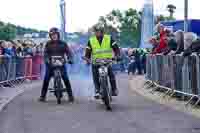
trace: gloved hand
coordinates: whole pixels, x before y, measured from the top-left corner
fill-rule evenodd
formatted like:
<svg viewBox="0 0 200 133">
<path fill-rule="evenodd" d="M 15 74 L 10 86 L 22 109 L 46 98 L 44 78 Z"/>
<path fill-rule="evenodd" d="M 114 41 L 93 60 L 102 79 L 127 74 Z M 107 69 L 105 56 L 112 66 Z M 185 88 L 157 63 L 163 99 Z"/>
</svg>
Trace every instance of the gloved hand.
<svg viewBox="0 0 200 133">
<path fill-rule="evenodd" d="M 82 59 L 87 63 L 85 64 L 90 65 L 91 64 L 91 60 L 84 56 L 82 56 Z"/>
</svg>

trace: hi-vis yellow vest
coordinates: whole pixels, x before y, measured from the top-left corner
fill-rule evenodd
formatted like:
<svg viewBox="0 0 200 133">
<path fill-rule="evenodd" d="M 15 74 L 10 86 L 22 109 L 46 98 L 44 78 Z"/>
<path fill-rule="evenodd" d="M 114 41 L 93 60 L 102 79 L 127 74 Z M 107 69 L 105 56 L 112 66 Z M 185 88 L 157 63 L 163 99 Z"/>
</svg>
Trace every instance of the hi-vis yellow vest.
<svg viewBox="0 0 200 133">
<path fill-rule="evenodd" d="M 109 59 L 113 57 L 113 55 L 111 45 L 111 36 L 108 35 L 104 35 L 101 46 L 98 40 L 96 37 L 97 36 L 94 36 L 90 38 L 90 42 L 92 49 L 92 56 L 93 60 L 98 59 L 109 58 Z"/>
</svg>

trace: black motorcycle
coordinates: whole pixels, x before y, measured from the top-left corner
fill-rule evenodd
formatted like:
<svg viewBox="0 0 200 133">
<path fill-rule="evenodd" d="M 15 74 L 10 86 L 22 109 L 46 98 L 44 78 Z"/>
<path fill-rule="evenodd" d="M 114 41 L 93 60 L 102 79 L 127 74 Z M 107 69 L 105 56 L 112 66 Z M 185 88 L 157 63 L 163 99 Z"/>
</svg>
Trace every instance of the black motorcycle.
<svg viewBox="0 0 200 133">
<path fill-rule="evenodd" d="M 96 65 L 101 66 L 98 69 L 99 74 L 100 90 L 100 97 L 104 103 L 106 107 L 107 110 L 112 110 L 111 104 L 112 98 L 112 91 L 109 85 L 108 67 L 109 68 L 114 63 L 115 59 L 97 59 L 93 62 Z M 84 60 L 87 60 L 87 62 L 91 63 L 91 61 L 83 57 Z"/>
</svg>

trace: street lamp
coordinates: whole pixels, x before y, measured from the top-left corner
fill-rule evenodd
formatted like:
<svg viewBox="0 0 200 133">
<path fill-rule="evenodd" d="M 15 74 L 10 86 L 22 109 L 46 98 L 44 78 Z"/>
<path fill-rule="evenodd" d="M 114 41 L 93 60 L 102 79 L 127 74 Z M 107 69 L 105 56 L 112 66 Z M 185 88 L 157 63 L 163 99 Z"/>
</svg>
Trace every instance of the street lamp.
<svg viewBox="0 0 200 133">
<path fill-rule="evenodd" d="M 188 30 L 188 0 L 184 0 L 184 31 L 187 32 Z"/>
<path fill-rule="evenodd" d="M 65 0 L 60 0 L 60 11 L 61 17 L 60 15 L 61 19 L 60 17 L 61 27 L 60 26 L 61 29 L 61 37 L 64 41 L 65 37 L 65 33 L 66 23 L 66 5 Z"/>
</svg>

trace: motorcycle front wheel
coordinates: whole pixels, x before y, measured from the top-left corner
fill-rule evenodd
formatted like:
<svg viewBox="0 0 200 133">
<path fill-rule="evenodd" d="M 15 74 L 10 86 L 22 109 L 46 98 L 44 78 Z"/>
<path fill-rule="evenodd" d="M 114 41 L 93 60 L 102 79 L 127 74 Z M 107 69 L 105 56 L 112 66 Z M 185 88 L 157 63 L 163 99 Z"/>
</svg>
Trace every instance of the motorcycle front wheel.
<svg viewBox="0 0 200 133">
<path fill-rule="evenodd" d="M 111 105 L 111 97 L 110 92 L 109 89 L 110 91 L 108 84 L 108 80 L 106 78 L 102 78 L 104 79 L 101 79 L 100 83 L 101 81 L 100 85 L 101 83 L 102 95 L 102 99 L 105 105 L 107 110 L 112 110 Z"/>
<path fill-rule="evenodd" d="M 61 100 L 63 95 L 62 92 L 62 85 L 61 78 L 57 78 L 55 84 L 56 82 L 56 84 L 55 92 L 57 100 L 57 104 L 61 104 Z"/>
</svg>

